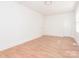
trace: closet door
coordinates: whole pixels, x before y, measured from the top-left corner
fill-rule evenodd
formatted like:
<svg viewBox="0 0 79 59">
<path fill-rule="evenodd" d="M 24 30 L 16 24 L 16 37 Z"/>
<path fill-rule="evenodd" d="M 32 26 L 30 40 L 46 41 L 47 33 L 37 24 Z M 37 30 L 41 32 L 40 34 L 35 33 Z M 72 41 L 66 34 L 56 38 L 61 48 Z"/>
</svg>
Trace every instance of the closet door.
<svg viewBox="0 0 79 59">
<path fill-rule="evenodd" d="M 79 44 L 79 2 L 77 2 L 76 8 L 75 19 L 75 25 L 76 23 L 75 27 L 76 31 L 75 36 L 75 38 L 78 44 Z"/>
<path fill-rule="evenodd" d="M 71 12 L 66 15 L 67 16 L 64 20 L 64 33 L 63 31 L 64 35 L 64 36 L 73 37 L 75 33 L 75 13 L 73 12 Z"/>
</svg>

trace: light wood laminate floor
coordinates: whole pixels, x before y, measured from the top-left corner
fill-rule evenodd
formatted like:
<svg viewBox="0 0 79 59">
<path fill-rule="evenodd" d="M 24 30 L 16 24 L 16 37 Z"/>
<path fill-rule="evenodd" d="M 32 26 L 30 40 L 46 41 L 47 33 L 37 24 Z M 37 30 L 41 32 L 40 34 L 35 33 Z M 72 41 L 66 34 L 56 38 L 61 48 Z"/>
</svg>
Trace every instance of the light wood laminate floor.
<svg viewBox="0 0 79 59">
<path fill-rule="evenodd" d="M 56 58 L 63 57 L 79 57 L 79 48 L 77 44 L 73 38 L 69 37 L 61 37 L 47 36 L 42 36 L 42 37 L 32 40 L 28 42 L 26 42 L 17 46 L 11 48 L 3 51 L 1 51 L 0 56 L 0 57 L 7 58 L 51 58 L 58 57 Z"/>
</svg>

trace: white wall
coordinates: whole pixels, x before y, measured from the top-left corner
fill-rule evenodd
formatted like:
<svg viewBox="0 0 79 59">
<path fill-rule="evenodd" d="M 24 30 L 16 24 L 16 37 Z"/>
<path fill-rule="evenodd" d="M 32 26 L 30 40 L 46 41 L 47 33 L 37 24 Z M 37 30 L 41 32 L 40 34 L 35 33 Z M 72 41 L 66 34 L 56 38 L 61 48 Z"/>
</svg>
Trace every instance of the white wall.
<svg viewBox="0 0 79 59">
<path fill-rule="evenodd" d="M 42 35 L 42 28 L 41 30 L 42 26 L 42 22 L 43 18 L 41 14 L 38 13 L 27 8 L 22 5 L 18 4 L 20 3 L 14 2 L 0 2 L 0 50 L 3 50 L 14 46 L 22 43 L 26 41 L 28 41 L 32 39 L 36 38 Z"/>
<path fill-rule="evenodd" d="M 46 35 L 61 36 L 74 36 L 75 30 L 75 21 L 74 23 L 75 19 L 75 15 L 74 12 L 68 12 L 66 13 L 58 14 L 50 16 L 47 16 L 45 29 L 46 29 L 45 32 Z"/>
</svg>

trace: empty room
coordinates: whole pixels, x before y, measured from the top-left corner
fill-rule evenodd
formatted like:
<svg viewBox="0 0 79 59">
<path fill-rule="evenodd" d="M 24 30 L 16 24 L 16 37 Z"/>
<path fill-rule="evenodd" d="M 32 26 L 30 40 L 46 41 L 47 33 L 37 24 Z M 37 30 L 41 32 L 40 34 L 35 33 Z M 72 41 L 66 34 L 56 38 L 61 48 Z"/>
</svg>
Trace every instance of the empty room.
<svg viewBox="0 0 79 59">
<path fill-rule="evenodd" d="M 78 58 L 79 56 L 79 1 L 0 1 L 0 58 Z"/>
</svg>

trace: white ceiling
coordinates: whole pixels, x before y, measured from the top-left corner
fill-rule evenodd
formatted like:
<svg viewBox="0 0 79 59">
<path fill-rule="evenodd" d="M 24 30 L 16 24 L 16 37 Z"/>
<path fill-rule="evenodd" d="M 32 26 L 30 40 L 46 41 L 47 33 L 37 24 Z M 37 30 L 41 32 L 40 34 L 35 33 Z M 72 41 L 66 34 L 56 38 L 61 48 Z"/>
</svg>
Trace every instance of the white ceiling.
<svg viewBox="0 0 79 59">
<path fill-rule="evenodd" d="M 65 12 L 69 12 L 74 10 L 75 4 L 77 2 L 71 1 L 52 1 L 52 5 L 45 5 L 45 3 L 44 2 L 46 1 L 25 1 L 23 2 L 19 2 L 24 5 L 25 5 L 25 6 L 30 8 L 34 10 L 43 14 L 44 15 L 51 15 Z"/>
</svg>

